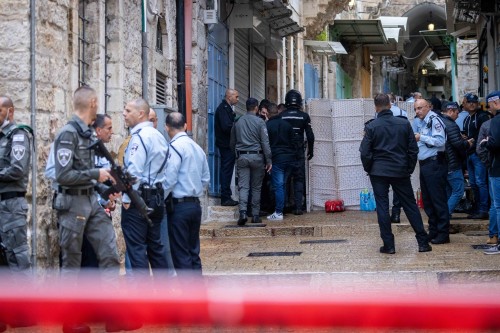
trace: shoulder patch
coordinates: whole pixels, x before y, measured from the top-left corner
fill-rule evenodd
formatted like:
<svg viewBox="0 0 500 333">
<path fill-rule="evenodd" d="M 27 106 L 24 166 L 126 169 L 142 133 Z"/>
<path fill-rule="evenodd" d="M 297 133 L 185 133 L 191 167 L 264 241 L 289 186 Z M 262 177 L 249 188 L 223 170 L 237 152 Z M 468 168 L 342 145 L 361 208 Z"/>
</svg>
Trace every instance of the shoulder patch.
<svg viewBox="0 0 500 333">
<path fill-rule="evenodd" d="M 13 142 L 24 142 L 24 138 L 25 138 L 23 134 L 15 134 L 13 137 Z"/>
<path fill-rule="evenodd" d="M 136 143 L 135 143 L 131 146 L 130 151 L 130 156 L 133 156 L 134 154 L 138 149 L 139 145 Z"/>
<path fill-rule="evenodd" d="M 434 125 L 434 129 L 438 132 L 440 132 L 444 129 L 443 128 L 441 124 L 440 121 L 436 121 Z"/>
<path fill-rule="evenodd" d="M 11 152 L 15 159 L 19 161 L 24 157 L 26 149 L 23 145 L 13 145 L 12 150 Z"/>
<path fill-rule="evenodd" d="M 72 151 L 70 149 L 64 148 L 60 148 L 57 152 L 57 159 L 59 163 L 62 167 L 64 167 L 68 164 L 71 159 L 72 155 Z"/>
</svg>

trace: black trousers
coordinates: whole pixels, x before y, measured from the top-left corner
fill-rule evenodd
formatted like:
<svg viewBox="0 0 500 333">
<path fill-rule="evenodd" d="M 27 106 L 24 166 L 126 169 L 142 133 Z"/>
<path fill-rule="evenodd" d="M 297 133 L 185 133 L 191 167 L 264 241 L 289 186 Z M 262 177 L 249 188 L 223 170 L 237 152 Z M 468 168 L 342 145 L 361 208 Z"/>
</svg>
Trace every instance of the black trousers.
<svg viewBox="0 0 500 333">
<path fill-rule="evenodd" d="M 401 211 L 402 206 L 398 196 L 396 193 L 396 192 L 393 191 L 393 202 L 392 213 L 395 214 L 399 215 Z"/>
<path fill-rule="evenodd" d="M 431 239 L 436 237 L 443 238 L 449 237 L 449 228 L 450 222 L 447 202 L 448 200 L 446 191 L 447 181 L 447 175 L 448 169 L 446 161 L 438 159 L 436 160 L 431 160 L 424 164 L 420 163 L 420 182 L 425 213 L 428 217 L 429 231 L 429 235 Z"/>
<path fill-rule="evenodd" d="M 232 192 L 230 187 L 233 175 L 236 157 L 234 153 L 230 148 L 218 147 L 220 155 L 220 174 L 221 198 L 221 203 L 222 203 L 231 199 Z"/>
<path fill-rule="evenodd" d="M 285 175 L 287 182 L 290 176 L 292 177 L 293 188 L 294 198 L 294 203 L 295 209 L 302 210 L 304 202 L 305 178 L 305 159 L 297 159 L 291 163 L 291 167 L 290 172 Z"/>
<path fill-rule="evenodd" d="M 388 177 L 371 175 L 370 177 L 375 197 L 377 208 L 377 215 L 380 231 L 380 235 L 386 248 L 392 248 L 395 244 L 391 226 L 389 211 L 389 186 L 392 186 L 393 191 L 397 194 L 406 215 L 412 227 L 415 232 L 417 241 L 419 245 L 424 245 L 428 244 L 427 234 L 423 225 L 422 219 L 416 203 L 413 191 L 411 184 L 410 177 Z"/>
</svg>

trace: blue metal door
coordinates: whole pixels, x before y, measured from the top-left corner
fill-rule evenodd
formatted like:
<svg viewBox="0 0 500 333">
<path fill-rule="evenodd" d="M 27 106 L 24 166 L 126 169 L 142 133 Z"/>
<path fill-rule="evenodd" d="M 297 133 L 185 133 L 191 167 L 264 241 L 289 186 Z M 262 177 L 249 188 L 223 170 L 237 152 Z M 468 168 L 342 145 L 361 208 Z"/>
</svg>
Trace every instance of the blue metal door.
<svg viewBox="0 0 500 333">
<path fill-rule="evenodd" d="M 318 72 L 314 66 L 313 65 L 308 63 L 304 63 L 304 68 L 305 90 L 305 97 L 306 99 L 313 98 L 318 98 L 320 97 L 319 90 L 319 76 Z"/>
<path fill-rule="evenodd" d="M 210 196 L 220 196 L 220 181 L 219 177 L 220 163 L 220 156 L 217 147 L 215 146 L 214 119 L 215 111 L 225 95 L 228 79 L 227 71 L 228 64 L 227 47 L 222 47 L 217 44 L 215 38 L 209 35 L 208 50 L 208 136 L 208 160 L 211 177 L 209 192 Z"/>
</svg>

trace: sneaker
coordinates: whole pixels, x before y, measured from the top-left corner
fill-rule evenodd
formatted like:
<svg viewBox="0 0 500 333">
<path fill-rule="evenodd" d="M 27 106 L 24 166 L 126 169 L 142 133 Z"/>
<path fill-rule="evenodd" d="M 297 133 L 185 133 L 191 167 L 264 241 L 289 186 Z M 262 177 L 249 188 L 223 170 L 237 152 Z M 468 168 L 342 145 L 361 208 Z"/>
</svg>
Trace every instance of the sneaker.
<svg viewBox="0 0 500 333">
<path fill-rule="evenodd" d="M 498 236 L 494 235 L 496 236 L 490 237 L 489 237 L 486 243 L 486 244 L 491 245 L 496 245 L 498 242 Z"/>
<path fill-rule="evenodd" d="M 486 250 L 482 252 L 487 255 L 500 254 L 500 250 L 499 246 L 493 246 L 488 249 L 486 249 Z"/>
<path fill-rule="evenodd" d="M 279 221 L 283 220 L 283 214 L 281 213 L 282 214 L 275 212 L 274 213 L 268 216 L 267 217 L 268 220 L 277 221 Z"/>
</svg>

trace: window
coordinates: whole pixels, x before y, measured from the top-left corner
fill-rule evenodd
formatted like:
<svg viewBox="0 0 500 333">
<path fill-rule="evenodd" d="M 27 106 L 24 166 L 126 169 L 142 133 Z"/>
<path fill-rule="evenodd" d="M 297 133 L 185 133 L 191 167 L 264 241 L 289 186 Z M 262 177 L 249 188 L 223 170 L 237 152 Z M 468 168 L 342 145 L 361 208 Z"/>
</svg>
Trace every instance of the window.
<svg viewBox="0 0 500 333">
<path fill-rule="evenodd" d="M 78 66 L 79 72 L 78 74 L 79 86 L 86 85 L 86 71 L 88 64 L 86 61 L 86 47 L 88 44 L 87 38 L 86 40 L 87 25 L 89 21 L 86 16 L 86 1 L 79 1 L 78 22 Z"/>
<path fill-rule="evenodd" d="M 163 105 L 167 104 L 166 103 L 166 76 L 160 72 L 156 70 L 156 104 Z"/>
<path fill-rule="evenodd" d="M 160 19 L 159 19 L 157 24 L 156 37 L 156 51 L 162 54 L 163 54 L 163 38 L 161 24 Z"/>
</svg>

